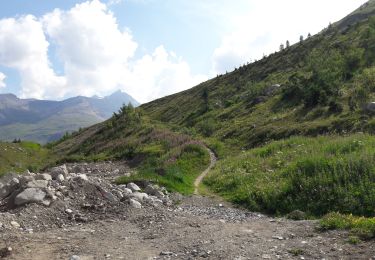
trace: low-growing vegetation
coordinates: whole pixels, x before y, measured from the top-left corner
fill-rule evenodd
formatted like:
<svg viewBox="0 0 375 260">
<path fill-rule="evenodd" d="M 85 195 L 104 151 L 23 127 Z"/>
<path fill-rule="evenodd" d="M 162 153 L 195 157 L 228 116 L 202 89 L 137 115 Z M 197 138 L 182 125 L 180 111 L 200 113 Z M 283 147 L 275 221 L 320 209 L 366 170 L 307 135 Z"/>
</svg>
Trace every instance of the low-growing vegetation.
<svg viewBox="0 0 375 260">
<path fill-rule="evenodd" d="M 164 155 L 158 158 L 148 158 L 139 169 L 139 173 L 130 177 L 122 177 L 117 180 L 117 183 L 122 184 L 131 182 L 148 181 L 158 184 L 165 187 L 171 191 L 177 191 L 183 194 L 192 194 L 194 190 L 194 186 L 193 186 L 195 178 L 206 168 L 209 163 L 209 156 L 205 148 L 197 144 L 187 144 L 175 149 Z"/>
<path fill-rule="evenodd" d="M 7 142 L 0 142 L 0 175 L 12 172 L 13 173 L 21 173 L 28 170 L 35 172 L 45 167 L 46 165 L 54 160 L 54 155 L 47 149 L 36 143 L 24 141 L 17 142 L 19 141 L 11 143 Z"/>
<path fill-rule="evenodd" d="M 350 213 L 367 216 L 375 216 L 375 137 L 363 134 L 344 137 L 338 136 L 324 136 L 315 138 L 301 137 L 295 137 L 281 141 L 273 142 L 262 147 L 250 150 L 239 155 L 222 160 L 208 177 L 205 182 L 209 187 L 231 201 L 242 205 L 252 210 L 265 212 L 271 214 L 286 214 L 296 210 L 304 211 L 311 216 L 321 216 L 329 212 Z"/>
<path fill-rule="evenodd" d="M 338 213 L 330 213 L 323 217 L 320 221 L 320 228 L 323 230 L 331 230 L 333 229 L 346 230 L 350 231 L 351 235 L 347 241 L 353 244 L 357 244 L 359 241 L 359 239 L 371 239 L 375 238 L 375 217 L 370 218 L 353 216 L 352 214 L 345 215 Z"/>
</svg>

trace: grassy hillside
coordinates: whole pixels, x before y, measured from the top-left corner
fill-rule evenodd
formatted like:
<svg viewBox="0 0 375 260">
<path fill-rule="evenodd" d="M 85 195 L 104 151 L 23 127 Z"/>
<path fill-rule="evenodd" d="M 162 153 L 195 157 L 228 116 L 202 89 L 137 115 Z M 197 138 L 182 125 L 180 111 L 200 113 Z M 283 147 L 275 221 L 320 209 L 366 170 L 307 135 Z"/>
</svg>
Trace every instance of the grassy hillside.
<svg viewBox="0 0 375 260">
<path fill-rule="evenodd" d="M 12 143 L 0 142 L 0 176 L 7 173 L 21 173 L 27 170 L 35 172 L 46 166 L 50 162 L 54 160 L 54 156 L 50 152 L 48 149 L 42 147 L 38 144 L 30 142 Z"/>
<path fill-rule="evenodd" d="M 206 185 L 229 200 L 242 205 L 252 210 L 265 212 L 273 214 L 286 214 L 296 210 L 300 210 L 314 216 L 321 216 L 329 212 L 336 211 L 368 216 L 375 216 L 375 137 L 363 134 L 357 134 L 348 136 L 323 136 L 315 138 L 297 137 L 271 143 L 267 145 L 221 160 L 205 181 Z"/>
<path fill-rule="evenodd" d="M 157 122 L 152 121 L 138 110 L 130 106 L 123 106 L 120 111 L 109 120 L 102 124 L 99 124 L 75 133 L 71 136 L 67 136 L 59 142 L 51 145 L 56 153 L 63 157 L 62 162 L 67 161 L 92 160 L 94 161 L 110 159 L 113 160 L 127 160 L 131 166 L 138 168 L 139 174 L 130 178 L 123 178 L 117 181 L 123 183 L 134 181 L 147 180 L 155 182 L 168 188 L 186 194 L 192 193 L 194 178 L 209 165 L 209 156 L 202 142 L 195 141 L 190 136 L 173 132 Z"/>
<path fill-rule="evenodd" d="M 138 167 L 139 175 L 133 178 L 157 181 L 167 185 L 172 189 L 188 192 L 191 188 L 191 180 L 207 162 L 203 148 L 205 143 L 223 159 L 205 183 L 215 191 L 227 198 L 251 209 L 276 214 L 284 214 L 299 208 L 311 215 L 318 216 L 334 210 L 371 216 L 375 215 L 373 207 L 375 201 L 374 170 L 375 165 L 372 134 L 375 130 L 374 114 L 366 108 L 369 102 L 375 101 L 375 19 L 372 15 L 373 0 L 368 5 L 358 10 L 340 22 L 325 29 L 319 34 L 256 62 L 241 66 L 234 71 L 214 78 L 186 91 L 151 102 L 136 109 L 125 107 L 111 119 L 65 138 L 54 146 L 54 150 L 64 156 L 65 160 L 92 159 L 127 159 L 129 163 Z M 189 165 L 181 162 L 195 162 Z"/>
<path fill-rule="evenodd" d="M 375 17 L 368 21 L 363 21 L 343 31 L 339 31 L 336 27 L 332 27 L 315 36 L 252 64 L 238 68 L 234 72 L 219 76 L 192 89 L 143 105 L 144 112 L 153 118 L 169 124 L 174 124 L 205 137 L 213 137 L 226 143 L 248 148 L 273 140 L 276 140 L 294 135 L 308 135 L 312 136 L 321 134 L 364 131 L 373 133 L 375 121 L 372 116 L 364 112 L 363 107 L 367 102 L 374 101 L 375 58 Z"/>
</svg>

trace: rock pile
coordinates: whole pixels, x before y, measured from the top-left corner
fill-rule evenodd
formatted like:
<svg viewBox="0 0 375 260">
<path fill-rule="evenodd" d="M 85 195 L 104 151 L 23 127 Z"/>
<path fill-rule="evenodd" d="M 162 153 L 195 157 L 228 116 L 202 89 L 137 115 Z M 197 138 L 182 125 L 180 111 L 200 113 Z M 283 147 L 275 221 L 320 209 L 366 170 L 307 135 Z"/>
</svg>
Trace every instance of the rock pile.
<svg viewBox="0 0 375 260">
<path fill-rule="evenodd" d="M 109 180 L 105 178 L 105 172 L 97 174 L 90 173 L 81 166 L 69 167 L 63 165 L 49 169 L 47 172 L 37 174 L 28 172 L 22 175 L 10 175 L 6 176 L 0 180 L 0 211 L 5 212 L 21 212 L 23 208 L 35 207 L 41 213 L 40 207 L 48 209 L 57 222 L 66 216 L 70 221 L 81 222 L 86 222 L 91 219 L 95 219 L 98 215 L 115 214 L 125 209 L 148 207 L 158 207 L 162 205 L 170 205 L 171 201 L 166 190 L 156 185 L 150 184 L 145 184 L 141 187 L 134 183 L 119 185 L 114 184 Z M 120 174 L 118 170 L 110 173 L 114 176 L 114 172 Z M 30 213 L 38 215 L 36 211 Z"/>
</svg>

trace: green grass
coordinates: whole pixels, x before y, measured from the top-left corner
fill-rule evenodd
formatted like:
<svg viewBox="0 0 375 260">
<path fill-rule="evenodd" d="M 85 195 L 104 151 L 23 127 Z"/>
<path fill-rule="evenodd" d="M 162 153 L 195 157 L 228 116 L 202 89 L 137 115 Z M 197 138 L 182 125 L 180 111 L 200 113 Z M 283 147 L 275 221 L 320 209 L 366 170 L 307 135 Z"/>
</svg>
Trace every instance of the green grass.
<svg viewBox="0 0 375 260">
<path fill-rule="evenodd" d="M 147 180 L 165 187 L 170 191 L 176 191 L 186 195 L 192 194 L 194 190 L 194 186 L 193 186 L 195 178 L 209 165 L 209 156 L 205 148 L 204 149 L 201 145 L 191 144 L 184 147 L 176 154 L 168 159 L 167 161 L 163 158 L 158 160 L 152 159 L 144 163 L 139 169 L 138 173 L 130 177 L 122 177 L 117 180 L 118 184 Z"/>
<path fill-rule="evenodd" d="M 265 212 L 271 214 L 286 214 L 296 210 L 301 210 L 311 216 L 321 216 L 329 212 L 336 211 L 343 213 L 350 213 L 367 216 L 375 216 L 375 137 L 363 134 L 358 134 L 350 136 L 325 136 L 313 138 L 303 137 L 295 137 L 280 141 L 273 142 L 266 145 L 220 161 L 205 181 L 206 185 L 229 200 L 253 210 Z"/>
<path fill-rule="evenodd" d="M 349 215 L 345 215 L 338 213 L 330 213 L 323 217 L 320 221 L 320 228 L 323 230 L 334 230 L 332 229 L 346 230 L 350 231 L 351 235 L 349 238 L 349 242 L 355 244 L 359 242 L 357 238 L 366 239 L 371 239 L 375 238 L 375 217 L 370 218 L 354 216 L 350 214 Z"/>
<path fill-rule="evenodd" d="M 39 170 L 43 168 L 55 159 L 54 155 L 48 149 L 44 148 L 40 145 L 35 143 L 24 141 L 20 143 L 14 143 L 0 142 L 0 175 L 12 172 L 17 173 L 21 173 L 27 170 L 27 169 L 34 172 Z"/>
</svg>

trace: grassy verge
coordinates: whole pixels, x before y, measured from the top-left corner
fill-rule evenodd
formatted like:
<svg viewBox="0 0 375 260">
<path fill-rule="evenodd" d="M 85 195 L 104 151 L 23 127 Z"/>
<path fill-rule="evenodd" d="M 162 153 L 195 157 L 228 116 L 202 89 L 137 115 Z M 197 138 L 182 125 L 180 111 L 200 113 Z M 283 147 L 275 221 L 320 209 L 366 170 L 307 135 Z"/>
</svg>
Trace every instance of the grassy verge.
<svg viewBox="0 0 375 260">
<path fill-rule="evenodd" d="M 175 149 L 165 156 L 158 158 L 155 157 L 147 159 L 139 168 L 138 174 L 128 177 L 118 178 L 117 183 L 121 184 L 131 182 L 143 181 L 145 180 L 153 182 L 165 187 L 171 191 L 177 191 L 183 194 L 191 194 L 194 190 L 193 184 L 195 179 L 209 164 L 209 156 L 205 148 L 197 144 L 188 144 L 188 145 Z"/>
<path fill-rule="evenodd" d="M 312 216 L 322 216 L 330 212 L 337 212 L 367 216 L 375 216 L 375 210 L 373 206 L 375 202 L 375 137 L 368 135 L 359 134 L 345 137 L 337 136 L 324 136 L 315 138 L 297 137 L 271 143 L 266 145 L 220 161 L 205 181 L 205 184 L 213 190 L 232 202 L 243 205 L 251 210 L 265 212 L 271 214 L 286 214 L 296 210 L 301 210 Z"/>
<path fill-rule="evenodd" d="M 349 242 L 354 244 L 358 242 L 358 238 L 363 239 L 371 239 L 375 238 L 375 218 L 357 217 L 350 214 L 349 215 L 345 215 L 338 213 L 330 213 L 323 217 L 320 221 L 320 226 L 322 230 L 331 230 L 335 229 L 344 230 L 349 230 L 351 234 L 350 239 L 349 237 Z"/>
<path fill-rule="evenodd" d="M 44 148 L 40 145 L 35 143 L 29 142 L 14 143 L 0 142 L 0 175 L 2 175 L 11 172 L 20 173 L 26 171 L 27 169 L 34 172 L 39 170 L 45 167 L 54 157 L 48 149 Z"/>
</svg>

